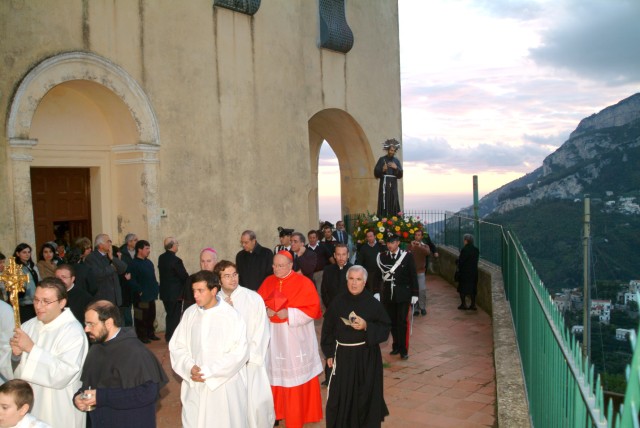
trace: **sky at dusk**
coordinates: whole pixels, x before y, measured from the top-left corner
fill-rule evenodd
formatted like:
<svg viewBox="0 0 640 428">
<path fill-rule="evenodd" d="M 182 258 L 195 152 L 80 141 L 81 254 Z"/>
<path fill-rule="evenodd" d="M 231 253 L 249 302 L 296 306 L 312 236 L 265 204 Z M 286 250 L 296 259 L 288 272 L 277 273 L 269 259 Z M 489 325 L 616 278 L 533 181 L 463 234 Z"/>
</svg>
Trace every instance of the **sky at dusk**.
<svg viewBox="0 0 640 428">
<path fill-rule="evenodd" d="M 402 158 L 404 170 L 404 209 L 455 211 L 472 203 L 472 176 L 478 174 L 480 197 L 540 166 L 544 158 L 557 149 L 577 126 L 580 120 L 640 91 L 640 0 L 399 0 L 402 104 Z M 320 218 L 332 220 L 340 217 L 338 161 L 326 142 L 321 149 L 319 171 Z"/>
</svg>

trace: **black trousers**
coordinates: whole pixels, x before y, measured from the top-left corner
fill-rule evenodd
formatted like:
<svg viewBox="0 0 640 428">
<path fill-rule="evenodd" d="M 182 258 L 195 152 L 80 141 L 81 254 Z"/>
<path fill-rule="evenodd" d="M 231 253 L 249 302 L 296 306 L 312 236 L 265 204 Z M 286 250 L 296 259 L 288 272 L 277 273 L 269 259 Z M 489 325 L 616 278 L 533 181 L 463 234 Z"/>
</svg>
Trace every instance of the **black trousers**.
<svg viewBox="0 0 640 428">
<path fill-rule="evenodd" d="M 147 302 L 139 302 L 135 303 L 135 327 L 136 333 L 139 339 L 148 339 L 155 335 L 154 325 L 156 314 L 156 310 L 155 301 L 151 301 Z"/>
<path fill-rule="evenodd" d="M 170 340 L 180 321 L 181 313 L 182 301 L 174 300 L 163 300 L 164 305 L 166 313 L 166 331 L 165 335 L 166 341 Z"/>
<path fill-rule="evenodd" d="M 392 301 L 384 304 L 392 323 L 391 330 L 393 340 L 392 349 L 398 351 L 402 354 L 408 354 L 408 340 L 407 333 L 409 310 L 410 302 L 396 302 Z"/>
</svg>

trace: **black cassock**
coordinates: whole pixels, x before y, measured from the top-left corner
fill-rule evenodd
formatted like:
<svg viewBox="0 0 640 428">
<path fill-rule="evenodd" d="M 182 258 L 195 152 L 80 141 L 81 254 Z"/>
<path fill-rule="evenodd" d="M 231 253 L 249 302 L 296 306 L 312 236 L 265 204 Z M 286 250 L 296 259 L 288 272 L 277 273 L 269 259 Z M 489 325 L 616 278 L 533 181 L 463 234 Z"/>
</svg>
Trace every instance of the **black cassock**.
<svg viewBox="0 0 640 428">
<path fill-rule="evenodd" d="M 383 370 L 381 353 L 379 344 L 385 342 L 389 335 L 391 322 L 382 304 L 373 297 L 372 293 L 365 289 L 361 294 L 355 296 L 348 292 L 343 292 L 334 299 L 324 316 L 321 339 L 321 347 L 326 358 L 334 358 L 334 370 L 330 379 L 328 397 L 326 408 L 326 427 L 331 428 L 353 428 L 380 427 L 383 420 L 389 413 L 383 395 Z M 357 330 L 345 324 L 339 317 L 347 319 L 352 311 L 367 322 L 367 331 Z"/>
<path fill-rule="evenodd" d="M 379 184 L 377 214 L 380 217 L 390 217 L 398 214 L 401 210 L 398 191 L 398 179 L 403 178 L 403 170 L 400 162 L 396 157 L 382 156 L 378 161 L 374 169 L 374 176 L 379 179 Z M 386 172 L 383 172 L 384 163 L 395 163 L 398 169 L 388 167 Z"/>
</svg>

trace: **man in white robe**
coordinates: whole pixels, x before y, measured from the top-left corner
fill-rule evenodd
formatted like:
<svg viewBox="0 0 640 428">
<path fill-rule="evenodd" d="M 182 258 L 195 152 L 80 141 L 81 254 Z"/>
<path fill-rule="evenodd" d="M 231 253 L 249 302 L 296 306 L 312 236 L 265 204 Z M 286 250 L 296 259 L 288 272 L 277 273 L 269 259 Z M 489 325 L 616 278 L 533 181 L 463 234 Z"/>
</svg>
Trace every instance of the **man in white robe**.
<svg viewBox="0 0 640 428">
<path fill-rule="evenodd" d="M 36 287 L 34 298 L 36 317 L 25 322 L 20 328 L 16 328 L 10 342 L 14 361 L 20 360 L 14 374 L 16 378 L 25 380 L 33 387 L 35 401 L 31 414 L 54 428 L 84 428 L 86 414 L 73 406 L 73 395 L 81 387 L 80 374 L 88 349 L 88 342 L 82 326 L 69 309 L 65 308 L 67 294 L 65 284 L 59 278 L 49 277 L 41 281 Z"/>
<path fill-rule="evenodd" d="M 246 326 L 239 313 L 217 296 L 220 285 L 219 277 L 210 271 L 201 271 L 192 276 L 192 288 L 196 304 L 189 307 L 185 312 L 169 343 L 169 348 L 172 368 L 183 379 L 181 387 L 182 415 L 182 425 L 186 428 L 223 427 L 244 428 L 248 427 L 247 410 L 246 363 L 249 356 L 246 335 Z"/>
<path fill-rule="evenodd" d="M 275 413 L 273 399 L 265 362 L 270 338 L 269 327 L 269 321 L 266 314 L 264 300 L 255 292 L 239 285 L 239 280 L 236 265 L 229 261 L 223 260 L 216 265 L 214 272 L 220 277 L 221 283 L 220 297 L 236 309 L 241 315 L 247 326 L 247 338 L 249 349 L 249 359 L 247 365 L 248 408 L 248 422 L 250 428 L 273 427 L 275 420 Z"/>
</svg>

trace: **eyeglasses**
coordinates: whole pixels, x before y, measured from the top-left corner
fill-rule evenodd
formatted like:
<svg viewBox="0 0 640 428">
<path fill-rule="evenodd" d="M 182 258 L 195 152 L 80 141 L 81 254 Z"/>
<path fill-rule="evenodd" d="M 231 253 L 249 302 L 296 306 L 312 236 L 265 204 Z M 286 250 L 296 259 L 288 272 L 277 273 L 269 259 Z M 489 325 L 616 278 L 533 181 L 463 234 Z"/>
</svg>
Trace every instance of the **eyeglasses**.
<svg viewBox="0 0 640 428">
<path fill-rule="evenodd" d="M 236 272 L 235 272 L 231 274 L 226 274 L 222 275 L 222 278 L 225 279 L 235 278 L 238 277 L 238 273 Z"/>
<path fill-rule="evenodd" d="M 59 299 L 52 301 L 36 299 L 34 299 L 33 302 L 34 306 L 47 306 L 53 303 L 60 301 L 62 299 Z"/>
<path fill-rule="evenodd" d="M 99 322 L 86 322 L 84 323 L 85 327 L 91 328 L 97 325 L 102 323 L 102 321 L 97 321 Z"/>
</svg>

